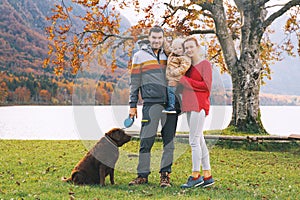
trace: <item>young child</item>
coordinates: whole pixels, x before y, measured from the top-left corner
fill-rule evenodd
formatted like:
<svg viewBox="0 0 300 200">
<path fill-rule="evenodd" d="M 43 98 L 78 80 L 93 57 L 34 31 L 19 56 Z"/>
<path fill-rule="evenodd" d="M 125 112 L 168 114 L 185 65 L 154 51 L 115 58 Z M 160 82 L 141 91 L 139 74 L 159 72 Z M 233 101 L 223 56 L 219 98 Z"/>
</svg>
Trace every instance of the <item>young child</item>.
<svg viewBox="0 0 300 200">
<path fill-rule="evenodd" d="M 166 73 L 166 77 L 168 81 L 168 104 L 165 110 L 162 111 L 165 113 L 176 113 L 175 106 L 175 97 L 176 87 L 180 79 L 186 72 L 190 67 L 191 65 L 191 59 L 185 55 L 184 54 L 184 50 L 183 45 L 184 39 L 182 38 L 177 38 L 172 41 L 171 50 L 171 52 L 168 58 L 167 65 Z"/>
</svg>

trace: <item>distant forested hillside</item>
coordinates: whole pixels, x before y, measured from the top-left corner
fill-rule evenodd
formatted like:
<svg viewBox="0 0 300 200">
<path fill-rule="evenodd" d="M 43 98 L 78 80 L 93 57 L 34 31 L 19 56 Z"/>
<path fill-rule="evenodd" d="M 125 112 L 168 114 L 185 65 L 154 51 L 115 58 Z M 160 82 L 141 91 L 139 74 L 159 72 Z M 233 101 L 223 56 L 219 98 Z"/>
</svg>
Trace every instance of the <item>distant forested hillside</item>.
<svg viewBox="0 0 300 200">
<path fill-rule="evenodd" d="M 60 77 L 55 76 L 52 68 L 42 69 L 43 60 L 47 55 L 47 47 L 48 43 L 46 39 L 45 28 L 49 22 L 45 19 L 51 15 L 51 10 L 54 6 L 55 1 L 49 0 L 2 0 L 0 3 L 0 94 L 0 104 L 71 104 L 74 87 L 83 91 L 81 93 L 93 91 L 96 95 L 96 104 L 110 104 L 110 97 L 114 86 L 127 69 L 126 63 L 122 60 L 118 61 L 119 69 L 113 73 L 108 70 L 101 72 L 101 77 L 98 77 L 99 66 L 92 66 L 87 70 L 82 73 L 84 81 L 90 83 L 82 87 L 83 80 L 76 80 L 76 76 L 67 71 Z M 122 17 L 121 26 L 124 29 L 130 26 L 129 22 L 126 18 Z M 86 12 L 81 7 L 73 5 L 76 13 Z M 129 97 L 124 98 L 121 102 L 127 103 Z M 71 1 L 66 0 L 65 3 L 71 5 Z M 80 25 L 80 21 L 75 21 L 75 25 Z M 80 103 L 86 103 L 84 97 Z"/>
</svg>

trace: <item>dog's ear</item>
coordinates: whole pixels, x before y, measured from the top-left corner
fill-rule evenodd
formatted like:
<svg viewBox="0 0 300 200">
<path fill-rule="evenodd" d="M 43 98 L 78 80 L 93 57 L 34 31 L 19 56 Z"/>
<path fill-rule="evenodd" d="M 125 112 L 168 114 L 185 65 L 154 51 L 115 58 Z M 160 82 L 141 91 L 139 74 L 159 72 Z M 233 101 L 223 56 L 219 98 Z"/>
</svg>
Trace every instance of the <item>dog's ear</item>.
<svg viewBox="0 0 300 200">
<path fill-rule="evenodd" d="M 108 136 L 113 139 L 115 137 L 117 137 L 115 133 L 118 132 L 120 132 L 118 131 L 122 129 L 117 128 L 113 128 L 110 130 L 106 133 L 105 132 L 105 136 Z"/>
<path fill-rule="evenodd" d="M 127 142 L 131 139 L 131 136 L 127 135 L 123 129 L 118 128 L 114 128 L 112 129 L 108 132 L 105 135 L 111 138 L 117 145 L 119 147 L 126 143 Z"/>
<path fill-rule="evenodd" d="M 117 143 L 121 140 L 121 136 L 120 132 L 122 132 L 122 131 L 124 132 L 122 129 L 116 128 L 111 129 L 109 132 L 108 131 L 105 135 L 109 137 Z"/>
<path fill-rule="evenodd" d="M 115 142 L 119 144 L 120 140 L 121 142 L 122 136 L 122 131 L 120 130 L 115 130 L 113 133 L 113 138 L 115 141 Z"/>
</svg>

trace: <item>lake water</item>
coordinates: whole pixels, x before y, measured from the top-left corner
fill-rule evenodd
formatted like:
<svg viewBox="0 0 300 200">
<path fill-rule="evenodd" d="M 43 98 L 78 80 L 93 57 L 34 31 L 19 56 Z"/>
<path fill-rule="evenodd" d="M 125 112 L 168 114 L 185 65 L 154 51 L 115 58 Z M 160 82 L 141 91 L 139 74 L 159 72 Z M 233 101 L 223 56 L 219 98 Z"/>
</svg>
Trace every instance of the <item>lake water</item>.
<svg viewBox="0 0 300 200">
<path fill-rule="evenodd" d="M 99 139 L 106 132 L 113 127 L 123 127 L 123 121 L 128 115 L 129 106 L 10 106 L 8 107 L 0 107 L 0 139 L 47 139 L 51 140 L 88 139 Z M 262 121 L 266 129 L 270 134 L 286 136 L 293 133 L 300 134 L 300 127 L 299 123 L 300 115 L 300 107 L 294 106 L 263 106 L 261 109 Z M 231 106 L 212 106 L 210 113 L 206 120 L 205 126 L 205 130 L 221 129 L 226 127 L 230 123 L 232 109 Z M 179 117 L 177 131 L 188 131 L 185 113 Z M 128 129 L 128 131 L 139 131 L 140 127 L 141 111 L 141 107 L 138 107 L 138 119 L 136 119 L 133 126 Z"/>
</svg>

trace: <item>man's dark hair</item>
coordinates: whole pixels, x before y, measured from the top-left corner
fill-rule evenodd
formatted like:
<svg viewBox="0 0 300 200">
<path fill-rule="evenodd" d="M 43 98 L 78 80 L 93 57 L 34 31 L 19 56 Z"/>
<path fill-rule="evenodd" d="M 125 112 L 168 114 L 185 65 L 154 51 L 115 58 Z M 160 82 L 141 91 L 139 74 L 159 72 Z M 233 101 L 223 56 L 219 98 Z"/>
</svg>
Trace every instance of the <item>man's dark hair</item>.
<svg viewBox="0 0 300 200">
<path fill-rule="evenodd" d="M 164 30 L 160 27 L 162 26 L 156 25 L 152 27 L 149 32 L 149 34 L 150 36 L 152 32 L 156 32 L 157 33 L 162 32 L 164 35 Z"/>
</svg>

